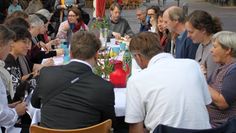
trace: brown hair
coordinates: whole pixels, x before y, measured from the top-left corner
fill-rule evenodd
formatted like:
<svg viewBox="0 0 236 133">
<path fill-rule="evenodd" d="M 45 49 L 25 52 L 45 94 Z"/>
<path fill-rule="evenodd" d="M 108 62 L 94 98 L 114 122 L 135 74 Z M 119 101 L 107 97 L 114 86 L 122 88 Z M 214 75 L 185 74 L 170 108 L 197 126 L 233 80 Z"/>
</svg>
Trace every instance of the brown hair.
<svg viewBox="0 0 236 133">
<path fill-rule="evenodd" d="M 222 26 L 220 25 L 222 25 L 219 19 L 220 18 L 214 17 L 213 17 L 208 13 L 206 11 L 200 10 L 196 10 L 194 11 L 187 17 L 187 21 L 192 24 L 193 27 L 199 30 L 205 29 L 208 34 L 213 34 L 217 32 L 222 30 Z"/>
<path fill-rule="evenodd" d="M 15 33 L 5 26 L 1 24 L 0 25 L 0 47 L 7 45 L 9 41 L 16 39 L 15 38 Z"/>
<path fill-rule="evenodd" d="M 82 20 L 82 17 L 81 12 L 78 8 L 74 7 L 70 7 L 72 8 L 69 8 L 68 13 L 68 15 L 71 10 L 74 14 L 75 13 L 76 16 L 79 16 L 78 21 Z"/>
<path fill-rule="evenodd" d="M 110 11 L 113 11 L 115 8 L 116 6 L 121 12 L 122 10 L 122 9 L 120 5 L 118 3 L 114 2 L 115 3 L 111 4 L 110 9 L 109 7 Z"/>
<path fill-rule="evenodd" d="M 71 52 L 73 57 L 79 59 L 84 60 L 89 59 L 96 55 L 96 52 L 100 49 L 101 45 L 101 43 L 99 39 L 92 33 L 87 31 L 78 31 L 72 36 L 71 45 Z"/>
<path fill-rule="evenodd" d="M 13 14 L 8 15 L 6 19 L 15 18 L 16 17 L 20 17 L 25 19 L 29 18 L 29 16 L 26 12 L 22 11 L 16 11 L 12 13 Z"/>
<path fill-rule="evenodd" d="M 163 52 L 162 48 L 160 44 L 160 42 L 159 35 L 157 33 L 147 32 L 142 32 L 137 34 L 132 38 L 132 39 L 129 46 L 129 51 L 130 49 L 131 53 L 133 52 L 139 52 L 148 59 L 150 59 L 154 56 L 162 52 Z"/>
</svg>

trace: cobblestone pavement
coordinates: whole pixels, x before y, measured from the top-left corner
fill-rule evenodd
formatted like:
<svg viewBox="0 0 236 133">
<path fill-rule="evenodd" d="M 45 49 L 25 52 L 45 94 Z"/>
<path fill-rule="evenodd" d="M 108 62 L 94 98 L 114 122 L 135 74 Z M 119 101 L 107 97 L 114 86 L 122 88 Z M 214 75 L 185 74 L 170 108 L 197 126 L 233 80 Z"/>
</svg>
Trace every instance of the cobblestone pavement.
<svg viewBox="0 0 236 133">
<path fill-rule="evenodd" d="M 208 12 L 214 16 L 216 16 L 220 18 L 222 23 L 223 23 L 223 29 L 226 30 L 236 31 L 236 7 L 234 7 L 224 6 L 224 7 L 206 2 L 203 0 L 180 0 L 180 4 L 181 8 L 184 3 L 188 3 L 188 13 L 190 13 L 194 10 L 204 10 Z M 139 29 L 139 23 L 137 19 L 136 20 L 135 9 L 128 9 L 122 11 L 122 16 L 127 19 L 132 29 L 135 33 L 137 33 Z M 173 5 L 177 5 L 177 1 L 175 0 L 166 0 L 166 4 L 163 6 L 161 6 L 161 9 L 164 9 L 168 7 Z M 147 5 L 155 5 L 157 4 L 157 0 L 151 0 L 150 3 L 144 3 Z M 84 9 L 92 16 L 92 10 L 93 9 L 89 8 Z M 109 11 L 107 9 L 106 11 L 106 15 L 109 15 Z"/>
</svg>

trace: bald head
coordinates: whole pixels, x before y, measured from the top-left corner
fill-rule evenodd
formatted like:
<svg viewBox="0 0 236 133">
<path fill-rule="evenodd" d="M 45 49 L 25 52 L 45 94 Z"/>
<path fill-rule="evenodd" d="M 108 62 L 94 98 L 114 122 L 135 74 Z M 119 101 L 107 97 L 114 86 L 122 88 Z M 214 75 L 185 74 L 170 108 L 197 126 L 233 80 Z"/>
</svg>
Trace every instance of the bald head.
<svg viewBox="0 0 236 133">
<path fill-rule="evenodd" d="M 164 27 L 168 29 L 169 31 L 173 32 L 178 33 L 182 32 L 183 28 L 182 27 L 180 31 L 180 26 L 183 27 L 184 27 L 185 22 L 185 18 L 182 8 L 176 6 L 172 6 L 165 10 L 164 14 L 163 15 Z"/>
<path fill-rule="evenodd" d="M 168 14 L 169 19 L 172 21 L 177 21 L 181 23 L 185 23 L 185 16 L 182 8 L 175 6 L 171 6 L 173 7 L 170 7 L 166 10 L 164 14 L 166 13 L 167 16 Z"/>
</svg>

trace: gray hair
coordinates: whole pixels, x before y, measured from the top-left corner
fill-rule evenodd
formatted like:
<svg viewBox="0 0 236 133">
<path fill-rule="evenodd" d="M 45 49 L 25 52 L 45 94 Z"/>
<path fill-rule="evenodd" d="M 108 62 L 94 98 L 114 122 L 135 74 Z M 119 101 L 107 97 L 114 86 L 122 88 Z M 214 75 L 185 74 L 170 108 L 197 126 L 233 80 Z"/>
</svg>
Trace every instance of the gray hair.
<svg viewBox="0 0 236 133">
<path fill-rule="evenodd" d="M 232 49 L 232 56 L 235 57 L 236 57 L 236 34 L 235 32 L 227 31 L 220 31 L 213 35 L 212 40 L 213 42 L 217 42 L 216 41 L 220 44 L 223 49 Z"/>
<path fill-rule="evenodd" d="M 169 19 L 172 21 L 175 21 L 173 20 L 178 21 L 181 23 L 185 23 L 185 19 L 186 17 L 184 13 L 182 8 L 176 6 L 172 6 L 174 7 L 169 7 L 171 8 L 167 9 L 169 15 Z"/>
<path fill-rule="evenodd" d="M 135 10 L 140 10 L 141 12 L 146 13 L 147 7 L 145 5 L 141 5 Z"/>
<path fill-rule="evenodd" d="M 33 14 L 34 15 L 29 15 L 29 20 L 30 26 L 34 27 L 43 26 L 44 24 L 44 23 L 37 15 Z"/>
<path fill-rule="evenodd" d="M 40 14 L 47 18 L 48 21 L 50 21 L 52 14 L 46 9 L 41 9 L 35 13 Z"/>
</svg>

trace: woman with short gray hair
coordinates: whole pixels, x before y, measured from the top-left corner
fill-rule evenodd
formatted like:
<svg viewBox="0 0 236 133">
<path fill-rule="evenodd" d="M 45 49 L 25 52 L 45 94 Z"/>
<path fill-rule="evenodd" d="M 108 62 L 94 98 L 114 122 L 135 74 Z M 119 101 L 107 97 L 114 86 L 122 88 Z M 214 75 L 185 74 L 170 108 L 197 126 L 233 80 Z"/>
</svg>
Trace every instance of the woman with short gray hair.
<svg viewBox="0 0 236 133">
<path fill-rule="evenodd" d="M 212 100 L 212 104 L 209 105 L 208 108 L 210 118 L 210 122 L 212 126 L 213 127 L 217 127 L 221 125 L 226 122 L 229 118 L 236 115 L 236 89 L 235 91 L 236 85 L 236 51 L 236 33 L 234 32 L 226 31 L 222 31 L 213 35 L 212 39 L 213 47 L 211 50 L 213 61 L 220 65 L 220 67 L 214 71 L 208 83 L 209 85 L 209 90 L 211 94 Z"/>
<path fill-rule="evenodd" d="M 29 15 L 30 30 L 29 30 L 32 36 L 32 46 L 30 51 L 29 52 L 28 57 L 33 64 L 41 64 L 43 59 L 48 58 L 59 55 L 62 55 L 64 53 L 63 49 L 58 49 L 54 51 L 44 43 L 43 42 L 38 40 L 37 37 L 40 33 L 41 32 L 41 28 L 43 28 L 44 24 L 44 22 L 36 15 Z M 44 50 L 43 52 L 41 49 L 42 47 Z M 53 62 L 49 64 L 50 66 L 51 64 L 52 66 Z"/>
</svg>

